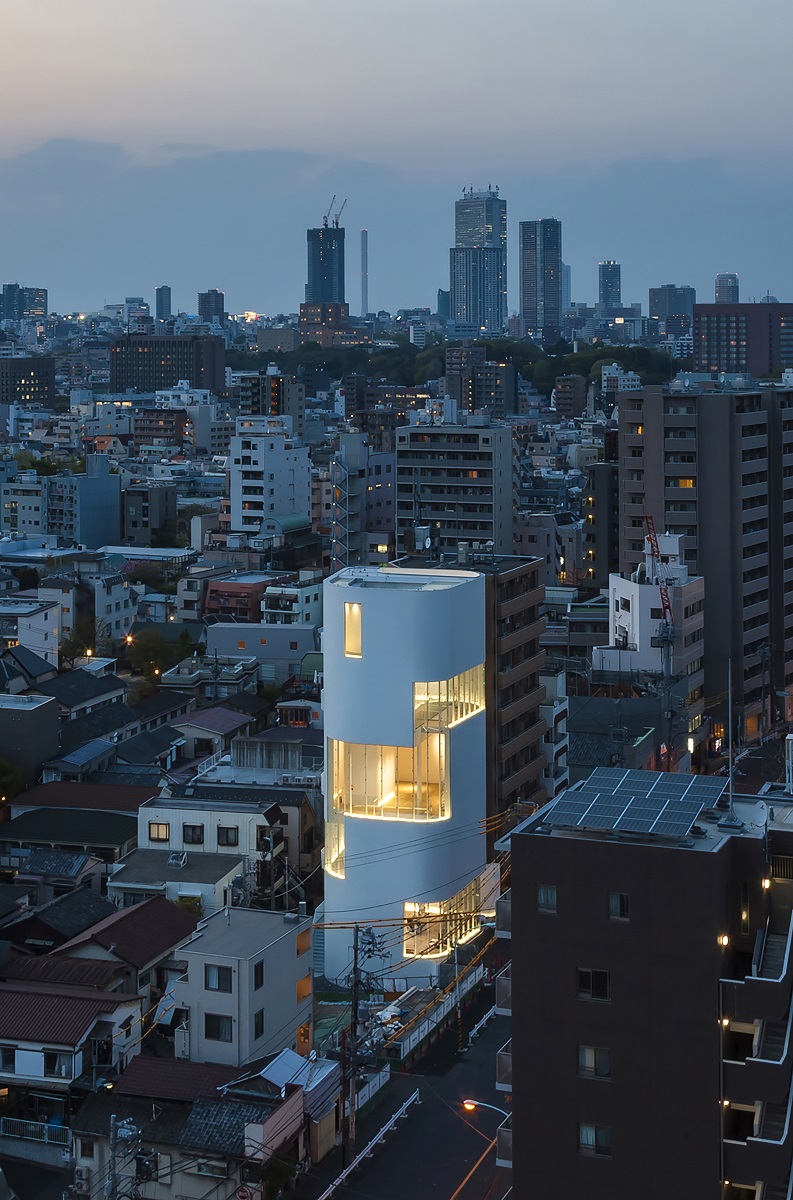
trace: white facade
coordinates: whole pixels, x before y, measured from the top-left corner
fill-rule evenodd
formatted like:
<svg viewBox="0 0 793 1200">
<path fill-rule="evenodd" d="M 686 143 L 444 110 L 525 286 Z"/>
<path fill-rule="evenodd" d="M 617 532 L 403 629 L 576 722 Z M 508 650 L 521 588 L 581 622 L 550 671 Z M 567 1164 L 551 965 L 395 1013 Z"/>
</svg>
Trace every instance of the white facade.
<svg viewBox="0 0 793 1200">
<path fill-rule="evenodd" d="M 319 626 L 322 622 L 322 589 L 321 574 L 317 572 L 301 571 L 299 581 L 294 584 L 269 587 L 263 596 L 261 606 L 263 623 L 281 625 L 301 624 Z"/>
<path fill-rule="evenodd" d="M 493 907 L 493 888 L 498 886 L 497 869 L 487 868 L 485 838 L 478 835 L 486 816 L 485 649 L 484 576 L 466 571 L 346 568 L 324 582 L 324 705 L 327 740 L 325 793 L 326 799 L 324 974 L 330 979 L 345 976 L 352 958 L 352 929 L 333 928 L 334 923 L 392 921 L 385 934 L 384 987 L 395 979 L 434 983 L 440 959 L 479 928 L 479 913 Z"/>
<path fill-rule="evenodd" d="M 237 419 L 237 434 L 230 440 L 229 461 L 229 489 L 232 531 L 258 535 L 263 521 L 268 517 L 303 516 L 309 521 L 311 516 L 311 469 L 308 447 L 300 445 L 291 433 L 291 421 L 287 418 L 250 417 Z"/>
<path fill-rule="evenodd" d="M 60 605 L 50 600 L 30 599 L 11 595 L 0 595 L 0 646 L 4 647 L 18 644 L 35 653 L 57 669 L 59 663 Z"/>
</svg>

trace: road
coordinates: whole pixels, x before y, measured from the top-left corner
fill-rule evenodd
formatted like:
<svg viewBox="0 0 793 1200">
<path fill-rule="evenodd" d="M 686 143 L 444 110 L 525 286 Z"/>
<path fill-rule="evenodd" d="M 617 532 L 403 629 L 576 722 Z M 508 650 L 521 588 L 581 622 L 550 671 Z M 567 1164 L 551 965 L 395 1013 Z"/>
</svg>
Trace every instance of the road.
<svg viewBox="0 0 793 1200">
<path fill-rule="evenodd" d="M 457 1030 L 448 1031 L 412 1073 L 393 1075 L 391 1084 L 384 1089 L 373 1111 L 358 1123 L 357 1151 L 361 1150 L 417 1086 L 421 1096 L 421 1106 L 412 1106 L 407 1116 L 352 1176 L 349 1184 L 335 1193 L 342 1200 L 424 1200 L 502 1200 L 511 1185 L 511 1171 L 496 1167 L 494 1138 L 501 1116 L 485 1108 L 471 1114 L 462 1109 L 462 1101 L 469 1097 L 508 1109 L 509 1097 L 494 1088 L 496 1051 L 510 1038 L 510 1020 L 495 1016 L 464 1055 L 457 1055 Z M 305 1200 L 315 1200 L 342 1169 L 338 1150 L 313 1169 L 298 1189 Z M 489 986 L 464 1017 L 467 1028 L 493 1003 L 493 989 Z"/>
</svg>

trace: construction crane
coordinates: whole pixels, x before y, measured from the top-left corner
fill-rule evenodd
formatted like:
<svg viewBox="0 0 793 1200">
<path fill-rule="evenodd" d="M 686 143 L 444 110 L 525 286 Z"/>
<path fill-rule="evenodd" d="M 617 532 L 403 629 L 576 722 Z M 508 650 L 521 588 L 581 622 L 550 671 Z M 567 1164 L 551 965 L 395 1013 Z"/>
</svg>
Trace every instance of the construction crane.
<svg viewBox="0 0 793 1200">
<path fill-rule="evenodd" d="M 336 200 L 336 194 L 334 194 L 327 210 L 323 217 L 323 228 L 328 228 L 330 216 L 331 213 Z"/>
<path fill-rule="evenodd" d="M 333 224 L 334 228 L 339 228 L 339 222 L 343 211 L 345 207 L 347 202 L 347 198 L 345 198 L 340 208 L 333 219 Z"/>
<path fill-rule="evenodd" d="M 644 518 L 650 550 L 658 581 L 662 613 L 662 621 L 658 631 L 658 637 L 662 653 L 663 673 L 668 676 L 671 672 L 671 649 L 674 636 L 674 624 L 672 608 L 669 593 L 669 579 L 666 565 L 662 560 L 653 515 L 645 513 Z"/>
</svg>

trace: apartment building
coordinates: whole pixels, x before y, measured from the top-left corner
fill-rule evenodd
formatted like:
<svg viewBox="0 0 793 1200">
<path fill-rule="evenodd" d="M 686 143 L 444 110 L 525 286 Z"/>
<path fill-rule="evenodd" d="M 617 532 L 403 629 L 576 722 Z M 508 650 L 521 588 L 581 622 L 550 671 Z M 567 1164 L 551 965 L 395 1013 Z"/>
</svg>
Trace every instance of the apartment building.
<svg viewBox="0 0 793 1200">
<path fill-rule="evenodd" d="M 730 813 L 726 779 L 599 767 L 584 785 L 567 791 L 511 834 L 512 889 L 502 902 L 496 927 L 511 940 L 512 967 L 497 981 L 496 1004 L 513 1016 L 511 1041 L 503 1048 L 497 1067 L 502 1086 L 512 1093 L 512 1112 L 499 1135 L 499 1159 L 511 1158 L 516 1184 L 543 1196 L 587 1200 L 639 1196 L 659 1200 L 676 1195 L 706 1200 L 784 1200 L 789 1194 L 793 1139 L 790 1116 L 790 1000 L 793 987 L 793 835 L 790 828 L 792 795 L 775 795 L 770 813 L 762 798 L 738 796 Z"/>
<path fill-rule="evenodd" d="M 471 417 L 465 425 L 419 423 L 398 429 L 396 435 L 396 532 L 397 552 L 412 554 L 430 542 L 438 553 L 450 552 L 456 557 L 457 542 L 462 541 L 484 545 L 498 555 L 511 554 L 513 550 L 514 469 L 512 431 L 508 426 L 492 424 L 487 417 Z"/>
<path fill-rule="evenodd" d="M 22 472 L 4 485 L 2 495 L 2 533 L 24 537 L 45 535 L 60 539 L 65 545 L 74 542 L 93 548 L 116 541 L 120 530 L 120 477 L 111 473 L 109 458 L 105 455 L 87 455 L 85 474 L 66 473 L 53 476 L 39 476 L 33 471 Z"/>
<path fill-rule="evenodd" d="M 793 611 L 786 594 L 793 584 L 793 395 L 788 386 L 770 386 L 733 389 L 689 386 L 651 387 L 621 397 L 619 410 L 620 568 L 623 574 L 635 572 L 644 556 L 644 514 L 653 515 L 657 529 L 681 536 L 682 560 L 705 581 L 704 614 L 708 635 L 704 656 L 705 690 L 709 697 L 726 694 L 729 659 L 733 661 L 733 685 L 738 737 L 752 741 L 780 715 L 790 720 L 792 701 L 777 694 L 793 695 Z M 717 724 L 724 725 L 724 706 L 715 712 Z"/>
<path fill-rule="evenodd" d="M 263 523 L 269 518 L 303 517 L 310 525 L 311 510 L 311 468 L 308 448 L 299 444 L 291 432 L 291 422 L 286 418 L 251 417 L 237 419 L 237 432 L 230 442 L 229 471 L 230 524 L 233 531 L 259 535 Z"/>
<path fill-rule="evenodd" d="M 367 566 L 393 558 L 395 510 L 395 458 L 393 453 L 373 451 L 367 434 L 356 431 L 344 431 L 339 434 L 339 443 L 330 463 L 331 507 L 329 515 L 331 550 L 331 566 L 333 570 L 359 563 Z"/>
</svg>

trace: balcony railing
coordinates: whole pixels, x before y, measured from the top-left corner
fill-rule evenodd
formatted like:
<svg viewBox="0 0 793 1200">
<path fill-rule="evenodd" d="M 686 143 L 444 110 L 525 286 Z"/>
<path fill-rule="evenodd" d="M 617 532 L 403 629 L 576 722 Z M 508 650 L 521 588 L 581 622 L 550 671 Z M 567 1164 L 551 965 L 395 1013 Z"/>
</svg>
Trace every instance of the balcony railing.
<svg viewBox="0 0 793 1200">
<path fill-rule="evenodd" d="M 495 983 L 495 1002 L 496 1014 L 510 1016 L 512 1012 L 511 997 L 511 963 L 503 969 L 496 978 Z"/>
<path fill-rule="evenodd" d="M 71 1145 L 71 1133 L 68 1127 L 10 1117 L 0 1118 L 0 1136 L 57 1145 L 67 1147 Z"/>
<path fill-rule="evenodd" d="M 511 1117 L 508 1117 L 497 1130 L 496 1161 L 497 1166 L 512 1169 L 512 1140 Z"/>
<path fill-rule="evenodd" d="M 508 889 L 496 902 L 496 919 L 495 928 L 496 936 L 507 938 L 511 937 L 511 889 Z"/>
<path fill-rule="evenodd" d="M 497 1052 L 496 1061 L 496 1089 L 503 1092 L 511 1093 L 512 1089 L 512 1062 L 511 1039 Z"/>
</svg>

